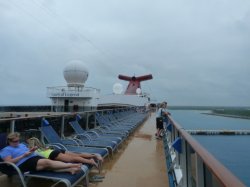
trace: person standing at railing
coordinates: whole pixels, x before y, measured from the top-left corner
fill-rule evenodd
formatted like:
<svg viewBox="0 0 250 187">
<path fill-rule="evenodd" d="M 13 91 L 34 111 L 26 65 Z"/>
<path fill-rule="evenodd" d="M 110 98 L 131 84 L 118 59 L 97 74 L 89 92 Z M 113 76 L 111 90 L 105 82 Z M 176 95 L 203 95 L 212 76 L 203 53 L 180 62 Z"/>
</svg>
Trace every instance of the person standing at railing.
<svg viewBox="0 0 250 187">
<path fill-rule="evenodd" d="M 157 139 L 161 139 L 162 137 L 162 135 L 161 135 L 163 131 L 164 127 L 163 126 L 164 118 L 168 116 L 169 115 L 171 114 L 167 111 L 166 107 L 167 109 L 167 102 L 162 102 L 164 103 L 161 103 L 159 108 L 156 114 L 156 130 L 157 128 L 155 135 Z"/>
</svg>

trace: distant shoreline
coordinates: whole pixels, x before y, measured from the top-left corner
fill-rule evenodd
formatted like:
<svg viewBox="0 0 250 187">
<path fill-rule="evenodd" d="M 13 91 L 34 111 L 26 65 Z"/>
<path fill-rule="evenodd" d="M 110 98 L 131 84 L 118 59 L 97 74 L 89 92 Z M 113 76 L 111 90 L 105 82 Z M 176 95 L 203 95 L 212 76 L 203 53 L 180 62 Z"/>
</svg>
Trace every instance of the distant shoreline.
<svg viewBox="0 0 250 187">
<path fill-rule="evenodd" d="M 200 113 L 203 114 L 208 115 L 212 115 L 224 117 L 238 118 L 245 119 L 250 119 L 250 115 L 249 117 L 247 116 L 233 115 L 225 114 L 211 113 Z"/>
<path fill-rule="evenodd" d="M 170 106 L 172 105 L 168 106 L 169 109 L 174 110 L 250 110 L 250 106 Z"/>
</svg>

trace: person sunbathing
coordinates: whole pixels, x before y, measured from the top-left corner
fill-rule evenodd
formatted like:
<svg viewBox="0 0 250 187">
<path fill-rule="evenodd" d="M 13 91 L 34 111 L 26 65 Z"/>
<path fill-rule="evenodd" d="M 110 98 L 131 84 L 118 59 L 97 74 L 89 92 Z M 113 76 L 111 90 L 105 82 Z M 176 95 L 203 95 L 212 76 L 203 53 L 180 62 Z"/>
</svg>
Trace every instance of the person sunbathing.
<svg viewBox="0 0 250 187">
<path fill-rule="evenodd" d="M 80 153 L 76 153 L 67 151 L 60 149 L 56 149 L 46 148 L 37 138 L 33 137 L 27 140 L 28 143 L 30 148 L 36 150 L 36 153 L 46 158 L 53 160 L 61 161 L 66 162 L 80 163 L 85 164 L 89 164 L 94 166 L 97 168 L 99 168 L 99 164 L 100 166 L 103 161 L 103 158 L 99 155 L 98 154 Z"/>
<path fill-rule="evenodd" d="M 0 151 L 0 156 L 4 161 L 9 162 L 16 164 L 22 172 L 33 171 L 48 170 L 52 170 L 58 172 L 68 172 L 72 174 L 80 173 L 82 164 L 76 163 L 66 163 L 61 161 L 51 160 L 43 157 L 39 155 L 35 152 L 36 148 L 30 149 L 24 144 L 20 142 L 20 134 L 17 132 L 13 132 L 15 133 L 10 133 L 7 137 L 8 146 L 7 146 Z"/>
</svg>

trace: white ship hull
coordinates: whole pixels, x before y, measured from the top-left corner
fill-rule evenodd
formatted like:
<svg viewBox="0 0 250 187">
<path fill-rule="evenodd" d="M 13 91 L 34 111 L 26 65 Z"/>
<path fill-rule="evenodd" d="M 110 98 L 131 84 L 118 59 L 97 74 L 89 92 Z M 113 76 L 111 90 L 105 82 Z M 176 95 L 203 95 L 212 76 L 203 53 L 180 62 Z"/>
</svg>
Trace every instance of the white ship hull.
<svg viewBox="0 0 250 187">
<path fill-rule="evenodd" d="M 99 100 L 98 103 L 98 107 L 118 106 L 145 106 L 149 103 L 149 99 L 150 98 L 141 96 L 135 95 L 129 95 L 117 94 L 114 94 L 110 95 L 102 95 Z"/>
</svg>

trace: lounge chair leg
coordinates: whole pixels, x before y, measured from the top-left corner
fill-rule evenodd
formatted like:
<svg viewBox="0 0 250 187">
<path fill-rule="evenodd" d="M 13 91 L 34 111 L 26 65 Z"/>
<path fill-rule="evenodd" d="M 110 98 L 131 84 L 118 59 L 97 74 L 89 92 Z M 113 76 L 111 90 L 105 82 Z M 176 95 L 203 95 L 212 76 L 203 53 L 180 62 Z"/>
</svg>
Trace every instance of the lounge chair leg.
<svg viewBox="0 0 250 187">
<path fill-rule="evenodd" d="M 88 187 L 89 185 L 89 173 L 87 173 L 85 177 L 85 180 L 83 182 L 83 186 L 84 186 Z"/>
<path fill-rule="evenodd" d="M 65 184 L 65 182 L 64 182 L 60 180 L 60 181 L 57 182 L 50 187 L 54 187 L 61 183 Z"/>
<path fill-rule="evenodd" d="M 111 158 L 113 158 L 113 151 L 111 151 Z"/>
<path fill-rule="evenodd" d="M 99 174 L 100 174 L 103 167 L 102 165 L 104 164 L 102 162 L 98 162 L 98 166 Z"/>
</svg>

